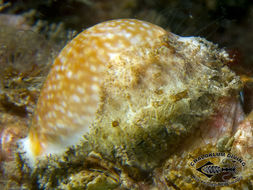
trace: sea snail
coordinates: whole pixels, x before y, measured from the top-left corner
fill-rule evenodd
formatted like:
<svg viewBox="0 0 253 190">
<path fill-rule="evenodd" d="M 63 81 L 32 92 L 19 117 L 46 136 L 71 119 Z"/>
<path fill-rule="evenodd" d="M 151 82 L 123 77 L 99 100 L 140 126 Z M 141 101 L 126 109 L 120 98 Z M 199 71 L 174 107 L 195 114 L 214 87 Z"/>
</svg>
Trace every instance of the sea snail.
<svg viewBox="0 0 253 190">
<path fill-rule="evenodd" d="M 134 19 L 119 19 L 101 23 L 85 30 L 72 40 L 61 52 L 55 61 L 41 91 L 28 136 L 22 140 L 23 147 L 29 157 L 33 160 L 41 156 L 64 151 L 66 147 L 76 144 L 81 140 L 84 133 L 90 133 L 95 147 L 106 155 L 110 155 L 114 151 L 114 155 L 122 156 L 124 148 L 129 160 L 140 161 L 145 160 L 145 156 L 156 155 L 159 161 L 161 155 L 176 144 L 182 136 L 191 132 L 196 126 L 198 122 L 210 116 L 216 106 L 215 102 L 221 97 L 229 96 L 240 88 L 239 78 L 224 65 L 229 59 L 227 53 L 223 50 L 218 50 L 217 46 L 203 39 L 195 37 L 181 37 L 168 32 L 160 27 L 150 23 Z M 151 158 L 151 162 L 157 159 Z"/>
<path fill-rule="evenodd" d="M 137 44 L 146 43 L 152 43 L 152 39 L 160 36 L 166 34 L 165 30 L 157 26 L 150 23 L 133 19 L 124 19 L 105 22 L 94 26 L 84 31 L 76 37 L 66 46 L 55 60 L 50 72 L 41 91 L 34 116 L 32 120 L 31 127 L 28 136 L 23 142 L 25 149 L 31 157 L 35 157 L 61 151 L 67 146 L 77 143 L 81 138 L 84 133 L 89 131 L 89 126 L 95 117 L 99 102 L 99 95 L 100 85 L 104 78 L 102 74 L 106 68 L 105 66 L 120 53 Z"/>
</svg>

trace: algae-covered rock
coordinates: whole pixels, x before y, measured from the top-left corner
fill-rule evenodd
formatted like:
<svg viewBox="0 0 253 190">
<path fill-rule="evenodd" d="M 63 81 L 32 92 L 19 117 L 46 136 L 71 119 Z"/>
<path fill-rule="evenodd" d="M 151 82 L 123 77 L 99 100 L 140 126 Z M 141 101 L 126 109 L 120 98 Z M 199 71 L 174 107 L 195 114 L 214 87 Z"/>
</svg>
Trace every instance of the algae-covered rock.
<svg viewBox="0 0 253 190">
<path fill-rule="evenodd" d="M 98 117 L 89 136 L 94 142 L 95 149 L 110 159 L 115 158 L 119 158 L 124 165 L 135 166 L 142 169 L 149 170 L 161 163 L 161 161 L 176 150 L 182 141 L 188 136 L 192 135 L 200 122 L 208 118 L 218 106 L 218 100 L 222 97 L 229 97 L 235 95 L 241 87 L 240 82 L 238 77 L 224 65 L 228 60 L 226 53 L 222 50 L 218 50 L 216 46 L 200 38 L 183 38 L 172 35 L 168 35 L 156 40 L 155 46 L 145 46 L 137 47 L 123 53 L 112 61 L 107 68 L 106 77 L 103 87 L 102 102 L 101 108 L 98 113 Z"/>
</svg>

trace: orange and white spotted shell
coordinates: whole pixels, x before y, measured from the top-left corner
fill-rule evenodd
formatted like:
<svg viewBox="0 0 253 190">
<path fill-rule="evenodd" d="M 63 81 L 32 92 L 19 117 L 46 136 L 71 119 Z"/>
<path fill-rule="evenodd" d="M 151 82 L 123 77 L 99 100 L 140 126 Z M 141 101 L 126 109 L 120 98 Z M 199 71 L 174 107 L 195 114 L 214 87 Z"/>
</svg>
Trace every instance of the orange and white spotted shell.
<svg viewBox="0 0 253 190">
<path fill-rule="evenodd" d="M 145 43 L 152 45 L 154 39 L 167 33 L 164 29 L 150 23 L 133 19 L 122 19 L 118 20 L 113 20 L 98 24 L 82 32 L 76 37 L 66 46 L 55 60 L 51 70 L 47 78 L 41 91 L 34 116 L 31 125 L 28 137 L 23 140 L 23 144 L 24 148 L 30 157 L 34 159 L 39 156 L 63 151 L 66 147 L 77 143 L 82 137 L 85 132 L 89 132 L 89 127 L 95 118 L 96 112 L 98 108 L 100 100 L 99 91 L 100 93 L 100 85 L 103 80 L 103 73 L 108 63 L 123 51 L 127 50 L 133 46 Z"/>
</svg>

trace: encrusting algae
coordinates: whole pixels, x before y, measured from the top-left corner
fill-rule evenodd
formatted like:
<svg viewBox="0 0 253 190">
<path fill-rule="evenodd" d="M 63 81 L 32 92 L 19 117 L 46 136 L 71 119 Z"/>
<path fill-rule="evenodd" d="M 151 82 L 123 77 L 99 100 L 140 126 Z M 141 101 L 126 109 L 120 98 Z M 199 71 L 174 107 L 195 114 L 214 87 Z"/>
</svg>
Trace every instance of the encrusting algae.
<svg viewBox="0 0 253 190">
<path fill-rule="evenodd" d="M 22 145 L 17 153 L 16 163 L 20 177 L 13 180 L 24 189 L 145 189 L 149 189 L 154 186 L 162 188 L 179 185 L 172 182 L 154 182 L 158 169 L 163 170 L 163 164 L 180 152 L 195 151 L 189 146 L 204 136 L 208 136 L 204 131 L 203 124 L 207 119 L 212 121 L 219 116 L 219 121 L 227 121 L 225 109 L 235 108 L 228 113 L 240 115 L 237 123 L 243 119 L 237 95 L 242 87 L 240 79 L 226 65 L 230 60 L 226 52 L 202 38 L 194 37 L 181 37 L 166 31 L 159 27 L 150 23 L 133 19 L 122 19 L 104 22 L 94 26 L 82 32 L 67 45 L 56 59 L 42 89 L 35 113 L 32 120 L 28 137 L 22 140 Z M 232 125 L 216 125 L 213 135 L 209 137 L 210 141 L 192 146 L 197 147 L 208 144 L 213 149 L 220 138 L 226 135 L 232 136 L 236 127 Z M 164 172 L 167 176 L 161 177 L 161 181 L 171 175 Z M 212 122 L 205 127 L 209 130 Z"/>
</svg>

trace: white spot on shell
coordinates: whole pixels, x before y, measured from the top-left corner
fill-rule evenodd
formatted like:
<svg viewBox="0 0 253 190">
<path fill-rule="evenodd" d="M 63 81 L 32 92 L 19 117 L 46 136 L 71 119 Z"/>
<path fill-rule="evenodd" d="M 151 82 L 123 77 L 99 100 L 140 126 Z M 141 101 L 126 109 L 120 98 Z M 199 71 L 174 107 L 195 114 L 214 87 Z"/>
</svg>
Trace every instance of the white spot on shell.
<svg viewBox="0 0 253 190">
<path fill-rule="evenodd" d="M 141 35 L 137 35 L 133 37 L 130 39 L 131 44 L 136 44 L 142 40 L 142 39 Z"/>
<path fill-rule="evenodd" d="M 65 113 L 65 108 L 60 106 L 59 105 L 59 110 L 61 113 Z"/>
<path fill-rule="evenodd" d="M 118 55 L 118 53 L 108 53 L 109 56 L 111 60 L 115 59 Z"/>
<path fill-rule="evenodd" d="M 79 86 L 78 85 L 77 90 L 78 92 L 82 94 L 86 93 L 85 92 L 85 89 Z"/>
<path fill-rule="evenodd" d="M 90 70 L 94 72 L 96 72 L 96 68 L 97 69 L 94 65 L 90 65 Z"/>
<path fill-rule="evenodd" d="M 139 30 L 144 31 L 146 29 L 143 27 L 139 27 Z"/>
<path fill-rule="evenodd" d="M 147 28 L 150 28 L 150 25 L 144 22 L 143 21 L 142 25 Z"/>
<path fill-rule="evenodd" d="M 58 128 L 64 129 L 66 126 L 60 123 L 57 123 L 56 126 Z"/>
<path fill-rule="evenodd" d="M 57 74 L 56 74 L 55 78 L 56 80 L 60 80 L 62 78 L 61 75 Z"/>
<path fill-rule="evenodd" d="M 93 78 L 92 76 L 92 80 L 95 82 L 98 82 L 99 80 L 99 78 L 95 76 Z"/>
<path fill-rule="evenodd" d="M 68 111 L 67 114 L 68 117 L 73 117 L 73 113 L 70 111 Z"/>
<path fill-rule="evenodd" d="M 61 69 L 63 72 L 66 68 L 66 66 L 62 65 L 61 68 Z"/>
<path fill-rule="evenodd" d="M 61 56 L 60 58 L 60 62 L 65 63 L 66 61 L 66 57 L 65 56 Z"/>
<path fill-rule="evenodd" d="M 91 88 L 92 90 L 97 92 L 98 90 L 99 92 L 99 86 L 97 85 L 92 85 Z"/>
<path fill-rule="evenodd" d="M 62 100 L 62 105 L 63 107 L 67 107 L 67 104 L 63 101 Z"/>
<path fill-rule="evenodd" d="M 73 96 L 72 94 L 72 98 L 75 102 L 79 103 L 80 101 L 80 99 L 78 95 L 74 94 Z"/>
<path fill-rule="evenodd" d="M 57 65 L 56 67 L 55 65 L 55 70 L 59 71 L 61 68 L 61 67 Z"/>
<path fill-rule="evenodd" d="M 70 71 L 67 72 L 67 77 L 70 78 L 71 78 L 73 73 Z"/>
</svg>

